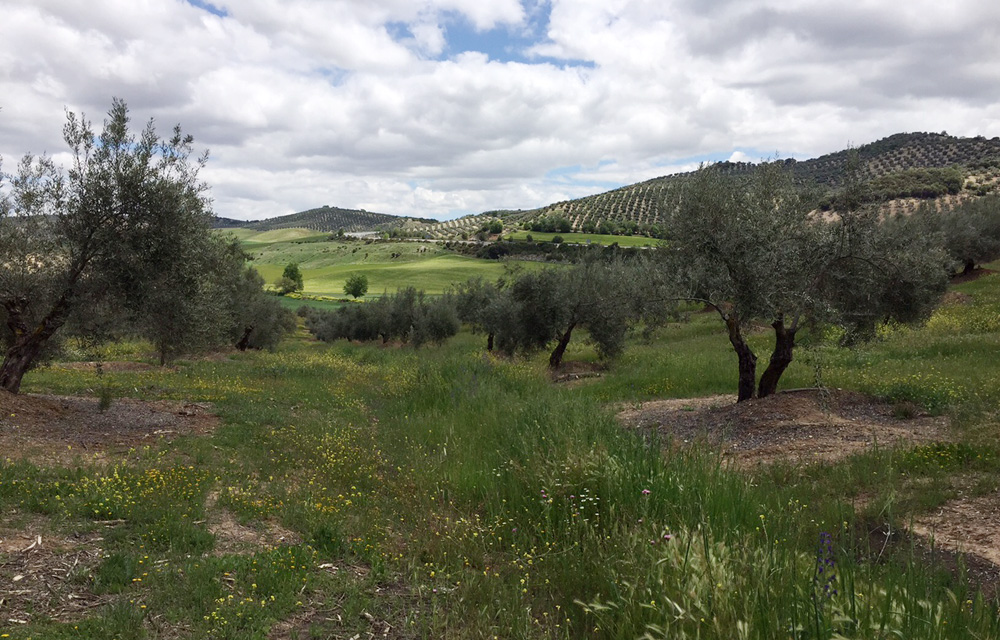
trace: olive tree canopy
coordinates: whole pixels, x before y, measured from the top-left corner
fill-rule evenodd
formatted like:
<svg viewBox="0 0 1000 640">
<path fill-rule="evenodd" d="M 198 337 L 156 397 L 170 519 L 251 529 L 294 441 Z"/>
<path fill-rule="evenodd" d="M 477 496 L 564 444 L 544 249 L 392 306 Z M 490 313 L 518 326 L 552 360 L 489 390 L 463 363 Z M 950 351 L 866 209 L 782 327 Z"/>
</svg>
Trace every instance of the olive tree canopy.
<svg viewBox="0 0 1000 640">
<path fill-rule="evenodd" d="M 945 259 L 938 237 L 915 233 L 914 226 L 887 222 L 853 193 L 858 185 L 848 176 L 842 207 L 834 216 L 817 213 L 779 163 L 763 163 L 747 173 L 733 174 L 712 166 L 701 168 L 680 190 L 667 226 L 669 238 L 660 256 L 680 298 L 699 301 L 713 307 L 723 322 L 738 360 L 738 401 L 775 393 L 780 377 L 792 361 L 796 335 L 806 318 L 838 324 L 858 335 L 889 319 L 910 323 L 927 317 L 939 300 L 946 284 Z M 767 368 L 756 384 L 757 356 L 745 338 L 750 325 L 764 321 L 773 327 L 775 343 Z"/>
<path fill-rule="evenodd" d="M 164 324 L 189 323 L 194 313 L 175 313 L 164 305 L 183 305 L 190 294 L 204 289 L 205 278 L 190 271 L 206 264 L 199 258 L 209 251 L 212 213 L 206 187 L 197 176 L 207 156 L 193 157 L 193 139 L 176 126 L 168 138 L 159 137 L 151 120 L 139 133 L 133 133 L 126 103 L 116 99 L 99 134 L 85 117 L 69 112 L 62 134 L 69 148 L 69 167 L 59 167 L 50 157 L 25 156 L 0 193 L 0 305 L 4 327 L 0 388 L 17 393 L 24 374 L 70 319 L 85 323 L 100 311 L 112 311 L 119 320 L 137 323 L 171 314 Z"/>
</svg>

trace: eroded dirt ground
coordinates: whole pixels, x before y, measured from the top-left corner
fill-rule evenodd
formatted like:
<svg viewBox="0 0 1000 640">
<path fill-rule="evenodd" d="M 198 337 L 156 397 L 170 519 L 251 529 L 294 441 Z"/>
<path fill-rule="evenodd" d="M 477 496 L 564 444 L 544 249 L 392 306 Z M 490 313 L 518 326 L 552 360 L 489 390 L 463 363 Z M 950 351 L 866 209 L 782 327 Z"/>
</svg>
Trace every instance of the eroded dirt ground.
<svg viewBox="0 0 1000 640">
<path fill-rule="evenodd" d="M 781 461 L 803 464 L 835 461 L 876 446 L 913 445 L 950 441 L 953 435 L 946 418 L 927 416 L 907 407 L 892 406 L 858 393 L 842 391 L 800 390 L 736 405 L 735 396 L 727 395 L 702 398 L 660 400 L 626 408 L 619 412 L 619 420 L 628 428 L 657 434 L 666 448 L 698 442 L 717 448 L 736 468 L 746 469 Z M 935 556 L 957 569 L 958 562 L 987 595 L 996 595 L 1000 586 L 1000 488 L 985 493 L 960 489 L 956 498 L 914 519 L 906 534 L 915 536 L 926 554 Z"/>
<path fill-rule="evenodd" d="M 724 457 L 742 468 L 779 461 L 803 462 L 816 461 L 834 461 L 865 450 L 877 444 L 924 443 L 951 439 L 946 418 L 920 415 L 910 418 L 895 417 L 899 409 L 859 393 L 836 390 L 824 392 L 810 389 L 780 393 L 767 398 L 736 404 L 734 396 L 726 395 L 703 398 L 658 400 L 620 411 L 619 416 L 625 427 L 657 432 L 663 442 L 678 445 L 699 441 L 718 448 Z"/>
<path fill-rule="evenodd" d="M 0 390 L 0 454 L 4 459 L 30 461 L 40 465 L 68 464 L 77 461 L 93 461 L 104 462 L 125 451 L 168 441 L 182 435 L 211 433 L 220 423 L 207 404 L 166 401 L 147 401 L 125 398 L 114 400 L 103 410 L 97 398 L 27 394 L 13 395 Z"/>
</svg>

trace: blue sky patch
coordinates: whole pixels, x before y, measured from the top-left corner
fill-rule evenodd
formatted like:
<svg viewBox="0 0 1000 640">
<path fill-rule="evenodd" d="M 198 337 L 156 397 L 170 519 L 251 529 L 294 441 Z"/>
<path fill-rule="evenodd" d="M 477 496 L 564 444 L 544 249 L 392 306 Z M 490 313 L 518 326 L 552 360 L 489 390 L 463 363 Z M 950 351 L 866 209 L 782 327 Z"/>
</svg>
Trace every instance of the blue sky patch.
<svg viewBox="0 0 1000 640">
<path fill-rule="evenodd" d="M 486 54 L 491 61 L 530 64 L 550 63 L 560 67 L 579 67 L 594 68 L 593 61 L 557 59 L 529 54 L 531 47 L 545 41 L 551 9 L 547 1 L 528 9 L 527 25 L 502 25 L 486 30 L 479 30 L 467 17 L 456 11 L 445 11 L 440 18 L 445 40 L 444 50 L 433 59 L 444 60 L 453 58 L 463 53 L 473 52 Z M 385 25 L 387 32 L 397 43 L 415 39 L 409 24 L 403 22 L 392 22 Z"/>
<path fill-rule="evenodd" d="M 203 10 L 219 17 L 228 17 L 228 12 L 225 8 L 221 8 L 204 0 L 186 0 L 190 5 Z"/>
</svg>

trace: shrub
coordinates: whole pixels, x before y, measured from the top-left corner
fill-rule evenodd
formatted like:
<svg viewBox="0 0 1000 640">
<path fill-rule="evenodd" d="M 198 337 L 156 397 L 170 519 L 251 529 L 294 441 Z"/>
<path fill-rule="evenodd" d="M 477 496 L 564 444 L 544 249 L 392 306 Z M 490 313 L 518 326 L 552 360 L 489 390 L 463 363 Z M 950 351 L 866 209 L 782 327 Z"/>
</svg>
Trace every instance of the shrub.
<svg viewBox="0 0 1000 640">
<path fill-rule="evenodd" d="M 346 295 L 350 295 L 356 299 L 365 295 L 368 290 L 368 279 L 366 275 L 362 274 L 352 274 L 347 280 L 344 286 L 343 290 Z"/>
<path fill-rule="evenodd" d="M 298 264 L 293 262 L 288 264 L 284 269 L 280 280 L 278 281 L 283 284 L 279 289 L 283 287 L 290 287 L 287 291 L 283 291 L 284 294 L 293 291 L 299 291 L 303 289 L 303 277 L 299 268 Z"/>
</svg>

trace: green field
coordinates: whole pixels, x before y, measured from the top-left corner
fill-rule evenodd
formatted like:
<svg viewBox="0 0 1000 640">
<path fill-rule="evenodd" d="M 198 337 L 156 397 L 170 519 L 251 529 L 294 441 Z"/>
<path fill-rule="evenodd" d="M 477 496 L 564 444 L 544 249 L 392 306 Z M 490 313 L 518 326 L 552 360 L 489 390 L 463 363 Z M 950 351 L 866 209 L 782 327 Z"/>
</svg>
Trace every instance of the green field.
<svg viewBox="0 0 1000 640">
<path fill-rule="evenodd" d="M 0 580 L 7 581 L 6 610 L 0 632 L 14 638 L 494 638 L 875 638 L 952 639 L 1000 637 L 997 603 L 980 596 L 973 574 L 949 573 L 941 550 L 930 553 L 904 534 L 887 541 L 872 531 L 900 531 L 956 496 L 992 496 L 1000 485 L 1000 453 L 995 438 L 1000 393 L 1000 275 L 963 284 L 925 327 L 885 330 L 877 342 L 852 350 L 836 347 L 836 335 L 806 335 L 782 386 L 855 389 L 887 398 L 901 409 L 951 416 L 955 441 L 878 447 L 840 462 L 732 467 L 714 450 L 692 443 L 678 448 L 617 424 L 615 412 L 646 400 L 734 392 L 736 361 L 716 315 L 697 312 L 646 337 L 634 335 L 623 357 L 596 378 L 568 385 L 550 381 L 544 355 L 511 361 L 484 355 L 484 337 L 464 332 L 440 348 L 316 343 L 301 331 L 274 353 L 234 353 L 182 361 L 172 368 L 38 368 L 25 376 L 25 392 L 92 396 L 97 388 L 115 399 L 169 400 L 218 412 L 222 423 L 205 433 L 152 435 L 137 446 L 103 447 L 96 431 L 87 449 L 41 438 L 10 448 L 0 466 L 0 512 L 4 517 L 3 539 L 17 541 L 0 554 Z M 102 351 L 103 360 L 151 360 L 150 346 L 115 344 Z M 566 359 L 592 362 L 597 356 L 587 342 L 573 340 Z M 55 612 L 67 592 L 86 605 L 71 615 Z M 768 355 L 769 335 L 762 329 L 751 338 L 763 362 Z M 44 553 L 21 552 L 37 534 L 43 537 Z M 449 256 L 405 262 L 414 268 Z"/>
<path fill-rule="evenodd" d="M 526 240 L 530 234 L 535 242 L 550 242 L 554 236 L 561 236 L 566 243 L 611 245 L 615 243 L 623 247 L 634 247 L 657 246 L 661 241 L 655 238 L 640 236 L 625 236 L 577 233 L 557 233 L 522 231 L 517 231 L 508 235 L 516 240 Z"/>
<path fill-rule="evenodd" d="M 250 229 L 240 228 L 223 228 L 216 231 L 222 234 L 228 234 L 236 237 L 245 245 L 259 245 L 293 241 L 306 242 L 313 242 L 326 240 L 330 238 L 331 234 L 312 230 L 299 228 L 279 229 L 262 232 Z"/>
<path fill-rule="evenodd" d="M 343 302 L 343 296 L 334 300 L 301 298 L 297 296 L 277 296 L 277 299 L 283 307 L 288 309 L 294 312 L 304 305 L 311 308 L 326 311 L 335 310 L 351 302 Z"/>
<path fill-rule="evenodd" d="M 301 240 L 297 241 L 276 241 L 268 243 L 243 243 L 252 258 L 252 264 L 269 284 L 277 280 L 288 263 L 298 262 L 304 278 L 304 295 L 343 296 L 343 284 L 350 275 L 357 273 L 367 275 L 369 282 L 369 295 L 381 295 L 384 291 L 393 292 L 402 287 L 412 286 L 432 294 L 443 293 L 455 284 L 476 276 L 492 279 L 500 277 L 505 271 L 505 263 L 457 255 L 432 242 L 367 242 L 358 240 L 344 241 L 310 242 Z M 539 267 L 541 263 L 524 261 L 514 263 L 530 269 Z"/>
</svg>

